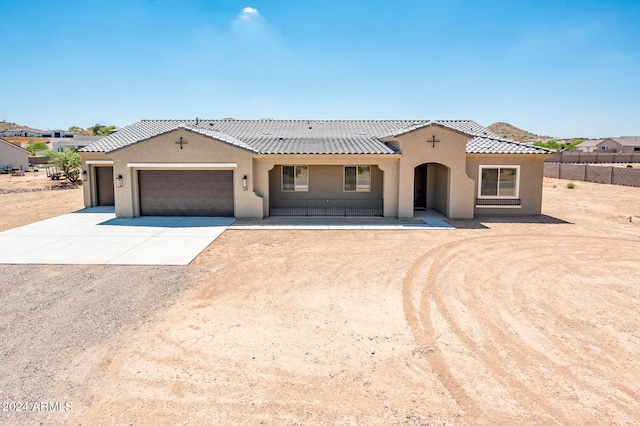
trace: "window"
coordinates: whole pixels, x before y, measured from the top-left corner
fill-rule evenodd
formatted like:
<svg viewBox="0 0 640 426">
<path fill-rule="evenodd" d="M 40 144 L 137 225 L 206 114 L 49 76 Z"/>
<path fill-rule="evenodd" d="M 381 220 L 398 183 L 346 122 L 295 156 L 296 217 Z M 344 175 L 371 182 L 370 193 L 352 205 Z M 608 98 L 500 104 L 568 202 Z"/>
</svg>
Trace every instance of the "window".
<svg viewBox="0 0 640 426">
<path fill-rule="evenodd" d="M 344 192 L 371 192 L 371 166 L 345 166 L 344 171 Z"/>
<path fill-rule="evenodd" d="M 308 175 L 308 166 L 282 166 L 282 191 L 288 191 L 292 192 L 296 191 L 304 192 L 308 191 L 308 186 L 309 182 Z"/>
<path fill-rule="evenodd" d="M 479 198 L 519 198 L 519 170 L 520 166 L 480 166 Z"/>
</svg>

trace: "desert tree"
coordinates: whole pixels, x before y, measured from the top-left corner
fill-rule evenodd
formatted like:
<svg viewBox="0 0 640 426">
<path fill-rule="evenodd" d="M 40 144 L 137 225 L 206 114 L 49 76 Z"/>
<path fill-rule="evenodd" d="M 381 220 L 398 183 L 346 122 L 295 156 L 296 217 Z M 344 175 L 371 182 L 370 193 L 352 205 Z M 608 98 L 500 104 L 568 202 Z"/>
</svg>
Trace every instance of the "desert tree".
<svg viewBox="0 0 640 426">
<path fill-rule="evenodd" d="M 54 165 L 65 176 L 68 181 L 74 185 L 80 184 L 80 173 L 82 162 L 82 160 L 79 154 L 72 150 L 69 150 L 61 153 L 53 152 L 48 153 L 49 163 Z"/>
</svg>

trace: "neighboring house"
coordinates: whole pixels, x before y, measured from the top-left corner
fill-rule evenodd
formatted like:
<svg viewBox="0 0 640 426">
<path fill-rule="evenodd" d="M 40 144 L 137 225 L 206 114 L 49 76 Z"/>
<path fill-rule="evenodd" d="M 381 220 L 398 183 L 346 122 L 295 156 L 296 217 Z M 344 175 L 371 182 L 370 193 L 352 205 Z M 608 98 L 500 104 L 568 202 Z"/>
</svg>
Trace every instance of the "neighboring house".
<svg viewBox="0 0 640 426">
<path fill-rule="evenodd" d="M 598 146 L 600 147 L 612 149 L 616 149 L 616 152 L 628 154 L 631 153 L 640 153 L 640 137 L 636 136 L 627 136 L 623 137 L 610 138 L 606 139 Z"/>
<path fill-rule="evenodd" d="M 434 209 L 451 218 L 472 218 L 476 214 L 541 214 L 543 163 L 554 151 L 505 139 L 472 121 L 458 120 L 197 120 L 144 120 L 126 127 L 79 151 L 83 160 L 84 198 L 86 206 L 114 205 L 117 217 L 158 216 L 215 216 L 262 217 L 273 215 L 342 215 L 351 216 L 374 215 L 406 218 L 413 217 L 415 210 Z"/>
<path fill-rule="evenodd" d="M 0 132 L 0 137 L 26 137 L 49 138 L 71 138 L 75 135 L 71 132 L 60 130 L 42 130 L 25 127 L 21 127 Z"/>
<path fill-rule="evenodd" d="M 29 170 L 29 152 L 26 150 L 12 143 L 0 138 L 0 170 L 4 170 L 8 168 L 16 168 L 22 170 Z"/>
<path fill-rule="evenodd" d="M 575 149 L 583 152 L 587 152 L 587 153 L 596 151 L 598 149 L 598 145 L 603 142 L 603 139 L 595 139 L 593 140 L 586 140 L 581 143 L 577 145 Z"/>
<path fill-rule="evenodd" d="M 65 150 L 72 149 L 76 151 L 89 145 L 105 137 L 103 136 L 75 136 L 71 138 L 51 138 L 51 150 L 55 152 L 64 152 Z"/>
</svg>

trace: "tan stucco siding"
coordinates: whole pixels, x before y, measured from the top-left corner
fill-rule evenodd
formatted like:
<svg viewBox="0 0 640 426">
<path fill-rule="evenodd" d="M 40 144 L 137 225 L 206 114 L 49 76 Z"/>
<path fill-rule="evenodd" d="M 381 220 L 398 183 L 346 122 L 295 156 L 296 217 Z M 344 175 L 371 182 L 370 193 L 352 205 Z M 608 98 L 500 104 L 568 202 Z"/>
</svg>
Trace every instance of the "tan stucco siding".
<svg viewBox="0 0 640 426">
<path fill-rule="evenodd" d="M 25 170 L 29 170 L 29 159 L 28 161 L 29 154 L 28 152 L 8 142 L 0 141 L 0 168 L 10 167 Z"/>
<path fill-rule="evenodd" d="M 282 183 L 274 177 L 269 176 L 280 176 L 280 171 L 275 171 L 276 166 L 287 165 L 309 165 L 311 170 L 318 166 L 334 166 L 339 172 L 338 177 L 331 173 L 329 178 L 332 183 L 331 188 L 337 185 L 342 190 L 342 171 L 344 165 L 367 165 L 376 166 L 380 170 L 375 173 L 380 182 L 383 202 L 383 216 L 397 217 L 398 195 L 398 169 L 399 155 L 393 154 L 389 155 L 265 155 L 257 156 L 254 160 L 254 177 L 256 192 L 263 197 L 263 216 L 269 216 L 269 199 L 272 185 L 276 185 L 279 190 Z M 324 188 L 318 188 L 319 193 L 333 193 L 333 189 L 329 190 L 329 187 L 323 184 Z M 314 177 L 310 174 L 310 181 L 320 182 L 322 175 Z M 354 194 L 367 194 L 365 193 L 350 193 L 344 198 L 359 198 Z M 320 169 L 321 173 L 328 173 L 331 169 Z M 333 180 L 340 178 L 340 184 Z M 359 195 L 366 198 L 366 195 Z"/>
<path fill-rule="evenodd" d="M 84 206 L 87 208 L 92 207 L 97 205 L 96 175 L 95 168 L 98 167 L 109 167 L 113 165 L 105 164 L 113 159 L 104 153 L 98 152 L 78 152 L 82 159 L 82 173 L 87 172 L 87 180 L 83 184 L 83 192 Z M 87 162 L 100 162 L 103 164 L 88 164 Z"/>
<path fill-rule="evenodd" d="M 473 191 L 474 181 L 466 174 L 466 142 L 471 138 L 467 135 L 437 126 L 429 126 L 397 137 L 394 145 L 398 147 L 402 154 L 399 173 L 399 194 L 398 217 L 413 217 L 414 205 L 414 171 L 417 166 L 427 163 L 436 163 L 448 167 L 446 178 L 443 169 L 435 169 L 436 178 L 441 178 L 436 185 L 441 193 L 442 181 L 447 178 L 449 185 L 446 202 L 442 199 L 443 195 L 437 195 L 433 202 L 439 205 L 438 209 L 451 218 L 473 218 Z M 440 142 L 434 143 L 428 141 L 433 137 Z"/>
<path fill-rule="evenodd" d="M 605 139 L 597 145 L 595 151 L 602 149 L 613 149 L 617 151 L 615 152 L 621 152 L 623 149 L 623 145 L 622 145 L 616 141 L 611 139 Z M 627 151 L 624 152 L 627 153 Z"/>
<path fill-rule="evenodd" d="M 489 214 L 508 215 L 531 214 L 535 215 L 541 213 L 542 199 L 544 161 L 550 155 L 534 154 L 506 155 L 489 155 L 469 154 L 467 157 L 467 174 L 473 178 L 476 183 L 474 190 L 474 205 L 478 194 L 479 169 L 481 165 L 520 165 L 519 190 L 519 197 L 521 201 L 521 208 L 475 208 L 475 214 Z"/>
<path fill-rule="evenodd" d="M 433 181 L 432 185 L 433 197 L 433 208 L 448 216 L 450 195 L 448 188 L 450 177 L 450 169 L 440 164 L 433 164 L 434 167 L 430 167 L 429 170 L 433 170 Z"/>
<path fill-rule="evenodd" d="M 251 152 L 183 129 L 180 129 L 131 145 L 109 153 L 114 162 L 114 176 L 123 175 L 123 186 L 115 189 L 116 216 L 121 217 L 135 217 L 139 215 L 138 166 L 129 167 L 130 164 L 137 164 L 144 163 L 146 168 L 165 169 L 162 164 L 170 164 L 176 169 L 188 169 L 199 163 L 213 163 L 222 164 L 211 169 L 233 169 L 234 212 L 236 217 L 262 217 L 262 199 L 253 192 L 253 161 Z M 242 188 L 242 177 L 247 175 L 248 185 L 247 191 Z M 184 142 L 182 150 L 179 144 L 175 144 L 182 137 Z"/>
<path fill-rule="evenodd" d="M 269 176 L 270 199 L 274 201 L 308 199 L 383 199 L 383 172 L 375 165 L 371 166 L 371 190 L 368 192 L 344 192 L 344 166 L 313 165 L 309 167 L 309 178 L 308 191 L 300 192 L 282 191 L 282 166 L 278 165 L 270 171 Z"/>
</svg>

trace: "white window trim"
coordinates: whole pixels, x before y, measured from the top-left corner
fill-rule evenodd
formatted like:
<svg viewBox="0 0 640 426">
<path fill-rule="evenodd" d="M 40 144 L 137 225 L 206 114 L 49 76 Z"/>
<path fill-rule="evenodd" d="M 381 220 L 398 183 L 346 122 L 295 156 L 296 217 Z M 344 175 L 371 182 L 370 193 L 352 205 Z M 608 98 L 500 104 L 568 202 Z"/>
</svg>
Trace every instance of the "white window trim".
<svg viewBox="0 0 640 426">
<path fill-rule="evenodd" d="M 343 165 L 343 180 L 342 178 L 343 185 L 343 192 L 349 193 L 360 192 L 371 192 L 372 178 L 372 165 Z M 369 167 L 369 188 L 366 190 L 358 190 L 357 177 L 358 172 L 357 170 L 358 167 Z M 346 183 L 346 167 L 356 167 L 356 189 L 352 191 L 345 189 Z"/>
<path fill-rule="evenodd" d="M 292 164 L 285 164 L 280 166 L 281 172 L 281 177 L 280 181 L 281 185 L 281 192 L 308 192 L 310 183 L 310 168 L 308 165 L 300 164 L 290 165 Z M 301 166 L 307 168 L 307 184 L 306 189 L 296 189 L 296 185 L 295 180 L 296 179 L 295 172 L 295 168 Z M 284 167 L 294 167 L 294 190 L 284 190 Z"/>
<path fill-rule="evenodd" d="M 479 165 L 478 182 L 478 190 L 477 195 L 479 199 L 519 199 L 520 175 L 520 165 Z M 514 196 L 502 196 L 498 195 L 494 196 L 482 195 L 482 173 L 483 169 L 499 169 L 516 168 L 516 190 Z M 515 207 L 514 205 L 509 207 Z M 497 174 L 500 176 L 500 173 Z"/>
</svg>

